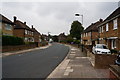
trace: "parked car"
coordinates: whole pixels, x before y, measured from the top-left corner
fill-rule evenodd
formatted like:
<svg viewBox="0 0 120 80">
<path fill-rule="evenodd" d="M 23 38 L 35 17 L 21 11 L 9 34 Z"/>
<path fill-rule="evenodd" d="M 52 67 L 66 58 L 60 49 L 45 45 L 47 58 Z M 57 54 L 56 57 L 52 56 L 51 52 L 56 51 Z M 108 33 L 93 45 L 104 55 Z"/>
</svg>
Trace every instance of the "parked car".
<svg viewBox="0 0 120 80">
<path fill-rule="evenodd" d="M 115 65 L 116 63 L 119 67 L 120 65 L 120 52 L 117 57 L 117 60 L 115 60 Z"/>
<path fill-rule="evenodd" d="M 93 46 L 92 51 L 94 54 L 111 54 L 110 50 L 109 50 L 105 44 L 95 44 L 97 45 Z"/>
</svg>

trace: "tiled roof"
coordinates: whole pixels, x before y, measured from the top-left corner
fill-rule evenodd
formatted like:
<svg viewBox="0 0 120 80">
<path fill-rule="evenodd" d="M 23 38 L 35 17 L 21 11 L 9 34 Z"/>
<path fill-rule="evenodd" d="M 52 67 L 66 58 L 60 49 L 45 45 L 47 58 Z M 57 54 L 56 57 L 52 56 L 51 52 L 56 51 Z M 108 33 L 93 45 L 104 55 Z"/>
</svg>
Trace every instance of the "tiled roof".
<svg viewBox="0 0 120 80">
<path fill-rule="evenodd" d="M 120 15 L 120 7 L 118 8 L 111 14 L 103 21 L 109 20 L 113 18 L 118 15 Z"/>
<path fill-rule="evenodd" d="M 17 20 L 13 23 L 15 23 L 15 29 L 25 29 L 33 31 L 31 28 L 30 28 L 24 23 L 18 20 Z"/>
<path fill-rule="evenodd" d="M 0 15 L 0 22 L 2 22 L 10 24 L 15 24 L 13 22 L 1 14 Z"/>
<path fill-rule="evenodd" d="M 35 28 L 31 28 L 33 31 L 41 35 Z"/>
<path fill-rule="evenodd" d="M 102 18 L 101 21 L 96 21 L 98 22 L 93 23 L 85 29 L 83 33 L 93 31 L 98 31 L 98 27 L 97 26 L 102 23 Z"/>
<path fill-rule="evenodd" d="M 65 37 L 67 36 L 63 33 L 59 34 L 59 37 Z"/>
<path fill-rule="evenodd" d="M 120 16 L 120 7 L 118 7 L 118 8 L 105 19 L 102 24 L 98 25 L 99 28 L 101 26 L 114 19 L 115 17 Z"/>
</svg>

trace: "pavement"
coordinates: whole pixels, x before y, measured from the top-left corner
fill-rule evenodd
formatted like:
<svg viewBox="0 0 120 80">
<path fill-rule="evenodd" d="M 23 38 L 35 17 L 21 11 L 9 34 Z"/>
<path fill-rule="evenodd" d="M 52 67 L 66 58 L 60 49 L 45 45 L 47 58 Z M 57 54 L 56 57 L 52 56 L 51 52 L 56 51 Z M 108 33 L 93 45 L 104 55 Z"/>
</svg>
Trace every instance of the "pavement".
<svg viewBox="0 0 120 80">
<path fill-rule="evenodd" d="M 93 78 L 97 79 L 95 78 L 99 79 L 104 78 L 109 78 L 109 69 L 96 69 L 93 67 L 91 61 L 92 63 L 92 59 L 90 57 L 86 57 L 85 53 L 81 52 L 81 51 L 80 49 L 76 47 L 70 46 L 70 50 L 67 56 L 66 57 L 56 68 L 47 78 L 49 80 L 51 78 Z"/>
<path fill-rule="evenodd" d="M 19 54 L 23 54 L 23 53 L 32 51 L 36 50 L 45 49 L 51 46 L 51 44 L 48 44 L 48 45 L 40 47 L 38 47 L 30 49 L 23 50 L 17 51 L 5 52 L 1 54 L 0 53 L 0 57 L 3 57 L 12 55 Z"/>
</svg>

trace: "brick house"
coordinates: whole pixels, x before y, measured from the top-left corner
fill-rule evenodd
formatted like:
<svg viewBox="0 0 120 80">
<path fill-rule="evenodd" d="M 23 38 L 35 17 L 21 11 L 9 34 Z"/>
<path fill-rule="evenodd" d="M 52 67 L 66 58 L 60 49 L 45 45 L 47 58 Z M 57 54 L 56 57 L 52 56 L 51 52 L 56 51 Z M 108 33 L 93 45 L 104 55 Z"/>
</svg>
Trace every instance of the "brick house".
<svg viewBox="0 0 120 80">
<path fill-rule="evenodd" d="M 33 24 L 31 29 L 35 32 L 33 32 L 34 42 L 41 42 L 41 35 L 33 26 Z"/>
<path fill-rule="evenodd" d="M 41 37 L 42 40 L 47 41 L 48 41 L 48 36 L 46 34 L 42 34 Z"/>
<path fill-rule="evenodd" d="M 58 42 L 60 42 L 65 41 L 67 37 L 66 37 L 65 33 L 60 33 L 62 34 L 59 34 L 58 38 Z"/>
<path fill-rule="evenodd" d="M 107 45 L 109 49 L 111 49 L 120 50 L 120 7 L 117 8 L 117 9 L 104 20 L 103 23 L 98 26 L 99 28 L 99 42 Z"/>
<path fill-rule="evenodd" d="M 103 20 L 101 18 L 100 20 L 94 23 L 93 23 L 85 29 L 81 35 L 81 40 L 82 44 L 87 45 L 92 45 L 92 46 L 98 43 L 99 43 L 98 38 L 99 37 L 98 28 L 97 26 L 102 23 Z"/>
<path fill-rule="evenodd" d="M 2 32 L 2 35 L 14 36 L 13 35 L 14 23 L 10 20 L 4 16 L 0 14 L 0 26 L 1 30 L 0 28 L 1 31 L 0 32 Z"/>
<path fill-rule="evenodd" d="M 24 23 L 16 19 L 18 18 L 14 16 L 14 23 L 15 25 L 13 33 L 15 36 L 23 38 L 25 42 L 34 42 L 34 36 L 33 35 L 34 31 L 26 25 L 26 22 L 24 22 Z"/>
</svg>

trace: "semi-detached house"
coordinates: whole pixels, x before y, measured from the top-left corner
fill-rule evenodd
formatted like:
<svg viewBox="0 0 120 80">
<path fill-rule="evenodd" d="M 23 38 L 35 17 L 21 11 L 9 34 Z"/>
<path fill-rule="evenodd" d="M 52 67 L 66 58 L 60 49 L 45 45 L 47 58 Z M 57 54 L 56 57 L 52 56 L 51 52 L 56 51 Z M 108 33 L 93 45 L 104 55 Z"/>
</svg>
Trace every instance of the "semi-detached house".
<svg viewBox="0 0 120 80">
<path fill-rule="evenodd" d="M 109 49 L 114 49 L 120 51 L 120 7 L 117 8 L 117 9 L 104 20 L 103 23 L 98 26 L 99 28 L 99 42 L 103 44 L 106 44 L 107 45 Z"/>
<path fill-rule="evenodd" d="M 99 36 L 98 31 L 98 27 L 97 26 L 102 23 L 103 20 L 101 18 L 100 20 L 94 23 L 93 23 L 85 29 L 81 35 L 81 43 L 87 46 L 91 46 L 92 44 L 92 46 L 100 42 L 98 40 Z"/>
<path fill-rule="evenodd" d="M 1 14 L 0 15 L 0 29 L 1 27 L 0 32 L 2 32 L 2 35 L 13 36 L 14 23 L 10 20 Z"/>
<path fill-rule="evenodd" d="M 33 26 L 33 24 L 31 30 L 32 28 L 33 32 L 34 42 L 38 42 L 38 43 L 42 41 L 41 39 L 41 35 L 40 32 L 37 31 Z"/>
<path fill-rule="evenodd" d="M 18 18 L 14 16 L 14 23 L 15 25 L 14 30 L 13 34 L 14 32 L 14 36 L 20 37 L 24 39 L 25 42 L 34 42 L 34 32 L 31 28 L 26 25 L 26 22 L 24 22 L 24 23 L 16 19 Z"/>
</svg>

